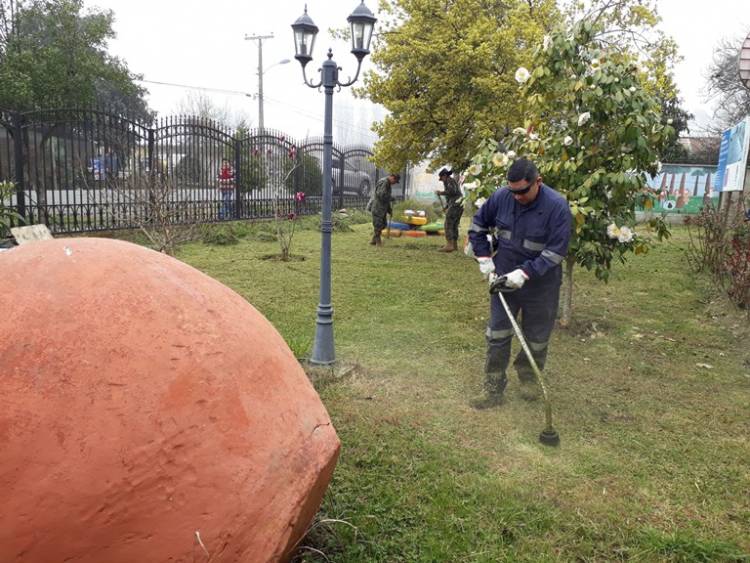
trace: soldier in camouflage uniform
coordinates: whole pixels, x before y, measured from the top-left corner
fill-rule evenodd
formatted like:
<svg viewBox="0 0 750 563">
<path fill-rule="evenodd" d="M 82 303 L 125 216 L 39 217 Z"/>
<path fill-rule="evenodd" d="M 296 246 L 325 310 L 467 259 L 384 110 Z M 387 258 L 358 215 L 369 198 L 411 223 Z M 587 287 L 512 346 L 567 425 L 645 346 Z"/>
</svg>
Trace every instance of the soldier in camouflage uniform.
<svg viewBox="0 0 750 563">
<path fill-rule="evenodd" d="M 444 229 L 446 240 L 446 244 L 443 248 L 439 249 L 442 252 L 452 252 L 457 250 L 458 230 L 463 210 L 463 196 L 456 180 L 451 177 L 452 172 L 444 168 L 439 173 L 439 181 L 443 182 L 445 190 L 436 192 L 438 196 L 445 196 L 445 218 Z"/>
<path fill-rule="evenodd" d="M 370 244 L 378 246 L 382 246 L 381 231 L 387 227 L 387 215 L 392 213 L 392 200 L 391 191 L 392 185 L 400 181 L 400 174 L 391 174 L 377 182 L 370 204 L 371 205 L 372 219 L 374 232 Z"/>
</svg>

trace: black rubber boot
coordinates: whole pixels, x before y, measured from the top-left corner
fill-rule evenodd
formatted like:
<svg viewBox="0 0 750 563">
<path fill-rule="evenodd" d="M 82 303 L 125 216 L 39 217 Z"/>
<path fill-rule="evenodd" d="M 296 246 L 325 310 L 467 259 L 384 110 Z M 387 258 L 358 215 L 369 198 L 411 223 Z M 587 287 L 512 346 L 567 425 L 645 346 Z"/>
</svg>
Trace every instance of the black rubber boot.
<svg viewBox="0 0 750 563">
<path fill-rule="evenodd" d="M 481 410 L 501 405 L 503 395 L 507 382 L 506 370 L 510 359 L 511 345 L 511 337 L 510 336 L 497 340 L 488 339 L 487 357 L 485 367 L 485 373 L 484 394 L 471 401 L 472 407 Z"/>
<path fill-rule="evenodd" d="M 484 393 L 478 397 L 474 398 L 470 403 L 472 407 L 478 410 L 483 410 L 498 406 L 502 403 L 504 390 L 507 384 L 507 376 L 503 373 L 487 373 L 484 385 Z"/>
</svg>

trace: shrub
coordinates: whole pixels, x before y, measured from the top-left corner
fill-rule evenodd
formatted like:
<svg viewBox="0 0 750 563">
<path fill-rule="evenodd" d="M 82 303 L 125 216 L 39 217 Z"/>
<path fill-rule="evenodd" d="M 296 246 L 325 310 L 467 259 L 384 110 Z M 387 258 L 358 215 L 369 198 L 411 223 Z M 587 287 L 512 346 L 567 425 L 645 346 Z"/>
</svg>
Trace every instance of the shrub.
<svg viewBox="0 0 750 563">
<path fill-rule="evenodd" d="M 213 245 L 221 245 L 221 246 L 237 244 L 239 239 L 232 226 L 228 225 L 204 225 L 201 229 L 201 239 L 204 244 Z"/>
<path fill-rule="evenodd" d="M 292 172 L 285 181 L 285 185 L 289 193 L 303 192 L 307 196 L 316 195 L 321 195 L 323 177 L 320 163 L 316 157 L 311 154 L 303 154 L 295 161 L 290 161 L 290 164 L 295 164 L 299 167 Z"/>
<path fill-rule="evenodd" d="M 10 232 L 10 227 L 16 222 L 20 221 L 21 217 L 14 211 L 4 205 L 4 202 L 9 199 L 15 189 L 15 185 L 10 182 L 0 182 L 0 237 L 6 237 Z"/>
</svg>

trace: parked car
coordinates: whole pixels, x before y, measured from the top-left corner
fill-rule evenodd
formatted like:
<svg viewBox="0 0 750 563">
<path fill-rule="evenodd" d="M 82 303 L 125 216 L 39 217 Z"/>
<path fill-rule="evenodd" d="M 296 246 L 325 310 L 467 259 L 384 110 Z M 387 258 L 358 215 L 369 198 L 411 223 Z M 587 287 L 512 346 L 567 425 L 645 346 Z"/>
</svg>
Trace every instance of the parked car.
<svg viewBox="0 0 750 563">
<path fill-rule="evenodd" d="M 340 188 L 343 188 L 344 193 L 359 195 L 364 197 L 368 197 L 373 186 L 373 180 L 368 172 L 356 168 L 348 161 L 344 161 L 343 185 L 340 180 L 341 172 L 341 161 L 337 159 L 332 159 L 332 178 L 337 193 Z"/>
</svg>

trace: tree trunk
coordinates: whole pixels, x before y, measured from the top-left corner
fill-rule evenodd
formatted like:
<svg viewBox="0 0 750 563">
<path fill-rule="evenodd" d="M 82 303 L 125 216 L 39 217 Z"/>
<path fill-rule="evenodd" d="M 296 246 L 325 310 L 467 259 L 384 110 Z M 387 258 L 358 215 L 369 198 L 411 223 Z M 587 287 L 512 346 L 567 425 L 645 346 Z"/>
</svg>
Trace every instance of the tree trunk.
<svg viewBox="0 0 750 563">
<path fill-rule="evenodd" d="M 572 316 L 573 294 L 573 274 L 575 263 L 575 256 L 568 256 L 565 261 L 564 282 L 563 287 L 562 314 L 560 320 L 560 326 L 566 328 L 570 326 Z"/>
</svg>

